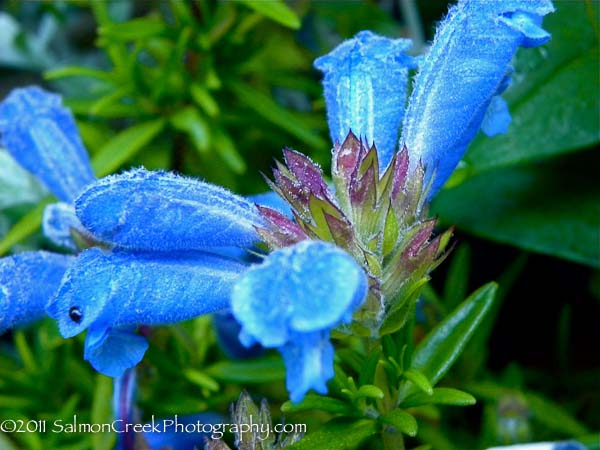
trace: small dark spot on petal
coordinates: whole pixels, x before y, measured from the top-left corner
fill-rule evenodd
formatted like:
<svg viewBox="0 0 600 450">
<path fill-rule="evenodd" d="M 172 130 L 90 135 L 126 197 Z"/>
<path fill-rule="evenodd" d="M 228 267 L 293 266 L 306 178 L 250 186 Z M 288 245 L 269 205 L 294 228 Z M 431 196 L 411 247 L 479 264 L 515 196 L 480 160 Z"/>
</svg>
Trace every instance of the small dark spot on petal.
<svg viewBox="0 0 600 450">
<path fill-rule="evenodd" d="M 72 321 L 79 324 L 81 321 L 83 317 L 83 315 L 79 307 L 74 306 L 69 309 L 69 316 Z"/>
</svg>

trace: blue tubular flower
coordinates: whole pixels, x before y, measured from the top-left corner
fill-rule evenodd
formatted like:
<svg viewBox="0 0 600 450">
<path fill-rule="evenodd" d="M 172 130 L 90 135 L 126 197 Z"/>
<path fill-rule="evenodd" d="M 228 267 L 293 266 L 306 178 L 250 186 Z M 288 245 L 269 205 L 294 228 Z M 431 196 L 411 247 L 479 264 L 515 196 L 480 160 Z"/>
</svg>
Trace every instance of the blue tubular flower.
<svg viewBox="0 0 600 450">
<path fill-rule="evenodd" d="M 181 250 L 197 250 L 218 246 L 249 246 L 259 239 L 255 227 L 262 223 L 259 213 L 252 203 L 218 186 L 164 172 L 151 172 L 140 168 L 123 174 L 104 178 L 89 187 L 75 202 L 77 215 L 84 226 L 98 238 L 125 248 L 160 251 Z"/>
<path fill-rule="evenodd" d="M 85 356 L 98 371 L 115 377 L 140 361 L 147 347 L 145 339 L 134 333 L 136 325 L 154 325 L 174 323 L 226 308 L 233 283 L 246 266 L 240 263 L 214 255 L 200 252 L 154 253 L 115 251 L 107 254 L 95 247 L 81 253 L 65 274 L 62 284 L 55 297 L 47 306 L 47 313 L 58 322 L 61 334 L 65 337 L 72 337 L 90 327 L 86 341 Z"/>
<path fill-rule="evenodd" d="M 44 235 L 56 244 L 72 251 L 78 250 L 77 244 L 73 239 L 73 230 L 77 230 L 80 234 L 86 234 L 84 228 L 75 214 L 74 205 L 62 202 L 57 202 L 46 206 L 44 210 L 42 222 L 42 228 Z"/>
<path fill-rule="evenodd" d="M 414 59 L 404 53 L 411 45 L 410 40 L 402 39 L 392 40 L 363 30 L 353 38 L 344 42 L 330 53 L 315 60 L 314 66 L 325 74 L 323 81 L 329 127 L 332 141 L 342 143 L 351 129 L 358 136 L 367 140 L 368 146 L 374 142 L 378 149 L 382 171 L 388 165 L 396 148 L 399 128 L 404 114 L 407 88 L 408 71 L 415 67 Z"/>
<path fill-rule="evenodd" d="M 222 426 L 216 426 L 213 434 L 200 432 L 201 426 L 212 424 L 216 425 L 225 423 L 227 419 L 222 415 L 210 412 L 199 413 L 162 419 L 158 429 L 152 430 L 152 423 L 143 428 L 143 439 L 146 443 L 143 447 L 152 450 L 198 450 L 206 438 L 216 439 L 222 437 L 224 430 Z M 115 450 L 134 450 L 140 447 L 140 436 L 130 427 L 126 428 L 126 424 L 135 425 L 137 421 L 135 404 L 136 388 L 136 369 L 129 369 L 114 380 L 113 399 L 113 408 L 118 439 Z"/>
<path fill-rule="evenodd" d="M 499 115 L 488 114 L 483 130 L 489 135 L 505 131 L 510 119 L 505 102 L 497 97 L 508 85 L 509 64 L 519 46 L 530 47 L 543 44 L 550 38 L 549 34 L 540 27 L 543 16 L 555 10 L 550 0 L 462 0 L 452 8 L 438 29 L 433 44 L 415 79 L 414 88 L 403 123 L 402 142 L 408 148 L 413 164 L 420 159 L 431 177 L 435 171 L 431 195 L 441 188 L 464 154 L 468 145 L 482 125 L 490 104 Z"/>
<path fill-rule="evenodd" d="M 38 252 L 27 252 L 0 259 L 0 333 L 9 328 L 21 326 L 41 318 L 45 313 L 44 309 L 48 300 L 58 289 L 62 277 L 67 267 L 74 258 L 67 256 L 40 251 Z"/>
<path fill-rule="evenodd" d="M 70 111 L 63 107 L 60 96 L 45 91 L 39 87 L 33 86 L 12 91 L 6 99 L 0 103 L 0 133 L 3 145 L 19 164 L 36 176 L 60 199 L 66 202 L 72 201 L 83 187 L 95 180 L 90 164 L 88 156 L 79 136 L 74 119 Z"/>
<path fill-rule="evenodd" d="M 133 449 L 135 444 L 135 434 L 130 430 L 125 429 L 125 424 L 134 424 L 134 405 L 133 401 L 136 390 L 136 369 L 130 369 L 125 371 L 122 375 L 116 378 L 113 383 L 113 409 L 116 422 L 123 425 L 118 429 L 116 450 L 126 450 Z"/>
<path fill-rule="evenodd" d="M 328 338 L 330 330 L 338 324 L 351 321 L 352 314 L 364 301 L 367 291 L 367 278 L 361 267 L 346 253 L 332 244 L 316 241 L 303 241 L 297 244 L 275 251 L 260 265 L 254 266 L 243 275 L 234 287 L 231 303 L 233 315 L 242 326 L 240 340 L 248 346 L 257 342 L 265 347 L 278 348 L 283 354 L 287 369 L 286 385 L 294 402 L 300 401 L 310 388 L 322 393 L 326 392 L 326 382 L 333 374 L 333 350 Z"/>
<path fill-rule="evenodd" d="M 264 348 L 257 344 L 247 347 L 242 344 L 239 339 L 239 334 L 242 328 L 230 312 L 221 312 L 213 315 L 212 323 L 216 334 L 218 344 L 226 355 L 230 358 L 237 359 L 242 359 L 256 357 L 264 353 Z"/>
</svg>

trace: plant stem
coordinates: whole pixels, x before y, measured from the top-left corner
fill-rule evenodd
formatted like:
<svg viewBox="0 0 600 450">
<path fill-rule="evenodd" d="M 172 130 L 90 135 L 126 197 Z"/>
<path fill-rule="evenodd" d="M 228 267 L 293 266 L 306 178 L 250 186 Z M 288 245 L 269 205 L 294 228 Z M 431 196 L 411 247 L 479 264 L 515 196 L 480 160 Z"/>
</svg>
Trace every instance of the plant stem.
<svg viewBox="0 0 600 450">
<path fill-rule="evenodd" d="M 404 439 L 403 435 L 399 432 L 386 427 L 382 431 L 382 436 L 383 446 L 385 450 L 405 450 Z"/>
</svg>

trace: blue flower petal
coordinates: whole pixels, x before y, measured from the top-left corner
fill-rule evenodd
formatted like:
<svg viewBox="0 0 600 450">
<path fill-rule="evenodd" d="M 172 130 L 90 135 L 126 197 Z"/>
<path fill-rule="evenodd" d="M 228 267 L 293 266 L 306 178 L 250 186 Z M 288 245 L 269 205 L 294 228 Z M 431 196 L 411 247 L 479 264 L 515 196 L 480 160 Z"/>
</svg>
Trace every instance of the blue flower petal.
<svg viewBox="0 0 600 450">
<path fill-rule="evenodd" d="M 73 205 L 62 202 L 46 205 L 44 210 L 42 222 L 42 228 L 44 235 L 57 245 L 75 251 L 79 248 L 73 239 L 71 230 L 83 230 L 83 227 L 76 215 Z"/>
<path fill-rule="evenodd" d="M 119 377 L 128 369 L 138 364 L 142 359 L 144 354 L 148 347 L 148 343 L 145 338 L 135 333 L 132 328 L 107 328 L 103 325 L 95 326 L 89 328 L 84 345 L 84 359 L 88 361 L 99 372 L 105 375 L 113 377 Z"/>
<path fill-rule="evenodd" d="M 506 74 L 511 60 L 519 46 L 539 45 L 549 38 L 539 27 L 542 17 L 554 10 L 550 0 L 462 0 L 452 8 L 438 29 L 432 46 L 415 79 L 414 87 L 404 119 L 402 142 L 408 148 L 413 166 L 421 160 L 428 170 L 429 177 L 435 172 L 431 195 L 441 188 L 465 152 L 468 145 L 479 129 L 492 98 L 501 92 L 506 85 Z"/>
<path fill-rule="evenodd" d="M 323 83 L 329 127 L 332 141 L 342 143 L 351 129 L 358 136 L 366 139 L 369 146 L 374 142 L 378 150 L 381 170 L 385 169 L 396 149 L 398 130 L 404 114 L 407 88 L 408 70 L 415 67 L 415 60 L 404 53 L 412 45 L 409 39 L 389 39 L 375 34 L 369 31 L 362 31 L 353 38 L 342 43 L 330 53 L 315 60 L 314 66 L 324 73 Z"/>
<path fill-rule="evenodd" d="M 4 146 L 20 165 L 36 176 L 60 199 L 67 202 L 72 201 L 86 185 L 95 180 L 87 153 L 82 143 L 73 117 L 69 110 L 63 107 L 60 96 L 47 92 L 36 86 L 13 90 L 7 98 L 0 103 L 0 132 Z"/>
<path fill-rule="evenodd" d="M 69 256 L 40 251 L 27 252 L 0 259 L 0 333 L 9 328 L 18 327 L 39 319 L 45 315 L 45 306 L 58 289 L 63 275 L 67 267 L 75 258 Z"/>
<path fill-rule="evenodd" d="M 326 383 L 334 374 L 333 360 L 334 350 L 329 340 L 329 332 L 320 331 L 311 333 L 293 334 L 291 341 L 280 349 L 286 368 L 286 386 L 290 394 L 291 402 L 300 402 L 311 388 L 322 395 L 327 393 Z"/>
<path fill-rule="evenodd" d="M 365 273 L 352 257 L 334 245 L 325 242 L 309 240 L 275 251 L 268 256 L 263 264 L 254 266 L 245 273 L 235 285 L 232 296 L 232 313 L 242 326 L 242 339 L 249 336 L 266 347 L 280 347 L 288 341 L 291 332 L 310 332 L 331 328 L 341 322 L 350 320 L 352 313 L 366 297 L 367 289 L 367 279 Z"/>
<path fill-rule="evenodd" d="M 154 172 L 137 169 L 125 173 L 104 178 L 88 188 L 76 201 L 76 212 L 83 225 L 94 235 L 105 241 L 129 248 L 147 250 L 189 250 L 217 246 L 249 246 L 259 238 L 254 228 L 263 224 L 257 209 L 251 202 L 220 187 L 194 179 L 163 172 Z"/>
<path fill-rule="evenodd" d="M 213 314 L 213 324 L 219 345 L 222 350 L 229 358 L 238 359 L 249 358 L 256 357 L 264 353 L 264 348 L 257 344 L 247 346 L 242 344 L 239 337 L 241 327 L 230 312 L 222 312 Z"/>
<path fill-rule="evenodd" d="M 152 253 L 119 251 L 106 253 L 93 247 L 81 253 L 65 274 L 61 287 L 47 309 L 48 314 L 58 321 L 60 332 L 65 337 L 71 337 L 81 332 L 93 323 L 101 323 L 108 327 L 145 324 L 153 325 L 174 323 L 226 308 L 232 287 L 238 276 L 247 267 L 242 264 L 213 254 L 198 252 Z"/>
<path fill-rule="evenodd" d="M 492 98 L 489 106 L 486 111 L 481 127 L 482 132 L 491 137 L 506 132 L 510 123 L 512 121 L 507 103 L 501 96 L 496 96 Z"/>
</svg>

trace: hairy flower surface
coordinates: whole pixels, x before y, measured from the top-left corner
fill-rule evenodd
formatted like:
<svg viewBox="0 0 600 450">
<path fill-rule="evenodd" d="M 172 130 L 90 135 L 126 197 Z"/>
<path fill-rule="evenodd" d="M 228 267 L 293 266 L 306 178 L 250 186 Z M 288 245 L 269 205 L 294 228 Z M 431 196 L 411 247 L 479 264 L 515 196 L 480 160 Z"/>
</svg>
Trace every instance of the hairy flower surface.
<svg viewBox="0 0 600 450">
<path fill-rule="evenodd" d="M 48 189 L 62 201 L 47 206 L 44 211 L 43 226 L 44 234 L 54 243 L 72 250 L 78 249 L 73 237 L 74 230 L 83 237 L 87 235 L 76 216 L 71 202 L 84 187 L 95 180 L 89 160 L 80 138 L 71 112 L 62 106 L 61 98 L 38 87 L 33 86 L 13 90 L 9 96 L 0 103 L 0 137 L 3 145 L 14 159 L 46 185 Z M 9 328 L 17 327 L 42 318 L 45 314 L 45 305 L 58 288 L 66 268 L 76 258 L 42 251 L 25 253 L 0 259 L 0 333 Z"/>
<path fill-rule="evenodd" d="M 387 166 L 396 150 L 399 126 L 402 121 L 406 99 L 408 72 L 416 67 L 414 59 L 404 53 L 412 45 L 409 39 L 390 39 L 376 35 L 369 31 L 361 31 L 353 38 L 342 43 L 330 53 L 315 60 L 314 66 L 324 72 L 324 94 L 327 105 L 327 114 L 330 134 L 333 142 L 343 142 L 350 129 L 358 136 L 364 138 L 369 146 L 375 141 L 379 150 L 382 171 Z"/>
<path fill-rule="evenodd" d="M 314 66 L 324 72 L 324 89 L 332 140 L 342 142 L 350 129 L 370 146 L 374 143 L 378 149 L 382 169 L 386 167 L 396 149 L 396 145 L 389 143 L 390 136 L 396 137 L 402 121 L 401 149 L 406 146 L 410 154 L 412 171 L 421 162 L 425 168 L 427 182 L 433 178 L 430 197 L 440 189 L 452 172 L 480 128 L 489 136 L 506 131 L 510 118 L 506 104 L 499 96 L 509 84 L 511 71 L 510 62 L 519 46 L 531 47 L 543 44 L 551 37 L 541 26 L 542 17 L 554 10 L 551 0 L 461 0 L 449 10 L 448 15 L 440 24 L 429 52 L 419 66 L 406 112 L 404 108 L 408 69 L 414 66 L 412 60 L 401 53 L 409 47 L 405 40 L 394 40 L 363 32 L 341 44 L 329 54 L 316 60 Z"/>
<path fill-rule="evenodd" d="M 343 322 L 348 323 L 352 320 L 352 314 L 365 299 L 367 288 L 367 279 L 364 272 L 352 257 L 335 246 L 320 241 L 303 241 L 293 246 L 275 251 L 262 264 L 254 266 L 246 272 L 235 285 L 231 301 L 232 313 L 242 326 L 240 337 L 242 343 L 249 346 L 257 342 L 268 348 L 279 348 L 287 366 L 287 385 L 292 401 L 300 401 L 310 388 L 326 394 L 326 381 L 333 376 L 333 348 L 329 340 L 330 329 Z"/>
<path fill-rule="evenodd" d="M 42 318 L 45 314 L 44 309 L 46 304 L 60 284 L 63 275 L 67 267 L 75 257 L 56 254 L 44 251 L 36 251 L 34 252 L 26 252 L 0 259 L 0 334 L 7 329 L 21 326 Z"/>
<path fill-rule="evenodd" d="M 402 142 L 408 149 L 415 163 L 420 159 L 433 178 L 432 195 L 440 189 L 464 154 L 469 144 L 481 127 L 488 136 L 506 131 L 510 118 L 506 104 L 499 96 L 508 85 L 511 71 L 510 62 L 519 46 L 530 47 L 540 45 L 549 39 L 550 35 L 540 27 L 542 17 L 554 10 L 551 0 L 503 0 L 499 1 L 477 0 L 463 0 L 453 7 L 438 28 L 432 46 L 416 77 L 403 124 Z"/>
<path fill-rule="evenodd" d="M 208 247 L 229 246 L 249 247 L 259 238 L 254 227 L 260 223 L 260 216 L 253 203 L 218 186 L 166 172 L 154 172 L 141 169 L 135 169 L 123 174 L 105 177 L 84 191 L 75 203 L 77 215 L 83 224 L 95 237 L 123 248 L 163 251 L 184 250 L 200 250 Z"/>
<path fill-rule="evenodd" d="M 0 109 L 0 128 L 5 144 L 13 156 L 41 179 L 64 203 L 48 209 L 44 221 L 48 235 L 64 245 L 73 229 L 85 246 L 101 247 L 83 251 L 68 267 L 56 295 L 47 308 L 66 338 L 88 329 L 84 354 L 99 371 L 116 377 L 141 360 L 148 344 L 136 331 L 138 325 L 171 323 L 215 311 L 230 309 L 241 326 L 240 341 L 279 349 L 287 368 L 287 387 L 293 401 L 300 401 L 311 388 L 323 394 L 333 373 L 333 348 L 329 335 L 333 328 L 375 338 L 398 330 L 414 310 L 415 301 L 430 272 L 444 256 L 451 232 L 436 234 L 427 210 L 428 199 L 445 183 L 479 128 L 492 135 L 505 130 L 511 120 L 505 103 L 498 95 L 509 85 L 510 61 L 519 46 L 538 46 L 550 37 L 540 26 L 542 17 L 553 10 L 550 0 L 460 0 L 441 24 L 428 55 L 421 63 L 405 113 L 408 74 L 416 62 L 404 54 L 410 43 L 362 32 L 314 63 L 324 74 L 324 90 L 333 145 L 331 189 L 320 168 L 300 152 L 284 148 L 284 163 L 277 163 L 270 186 L 291 208 L 258 206 L 220 187 L 174 174 L 137 169 L 95 181 L 70 115 L 59 108 L 60 100 L 35 89 L 5 101 Z M 272 251 L 260 264 L 234 261 L 229 257 L 249 248 L 262 239 Z M 28 129 L 12 121 L 11 116 L 23 117 Z M 33 146 L 31 156 L 20 150 L 25 145 Z M 402 136 L 398 141 L 398 128 L 402 122 Z M 65 163 L 57 154 L 68 155 Z"/>
<path fill-rule="evenodd" d="M 77 196 L 83 187 L 95 180 L 88 156 L 79 136 L 74 119 L 70 111 L 62 106 L 61 96 L 46 91 L 36 86 L 26 88 L 16 89 L 0 104 L 0 133 L 3 145 L 18 163 L 37 177 L 62 201 L 70 202 Z"/>
</svg>

